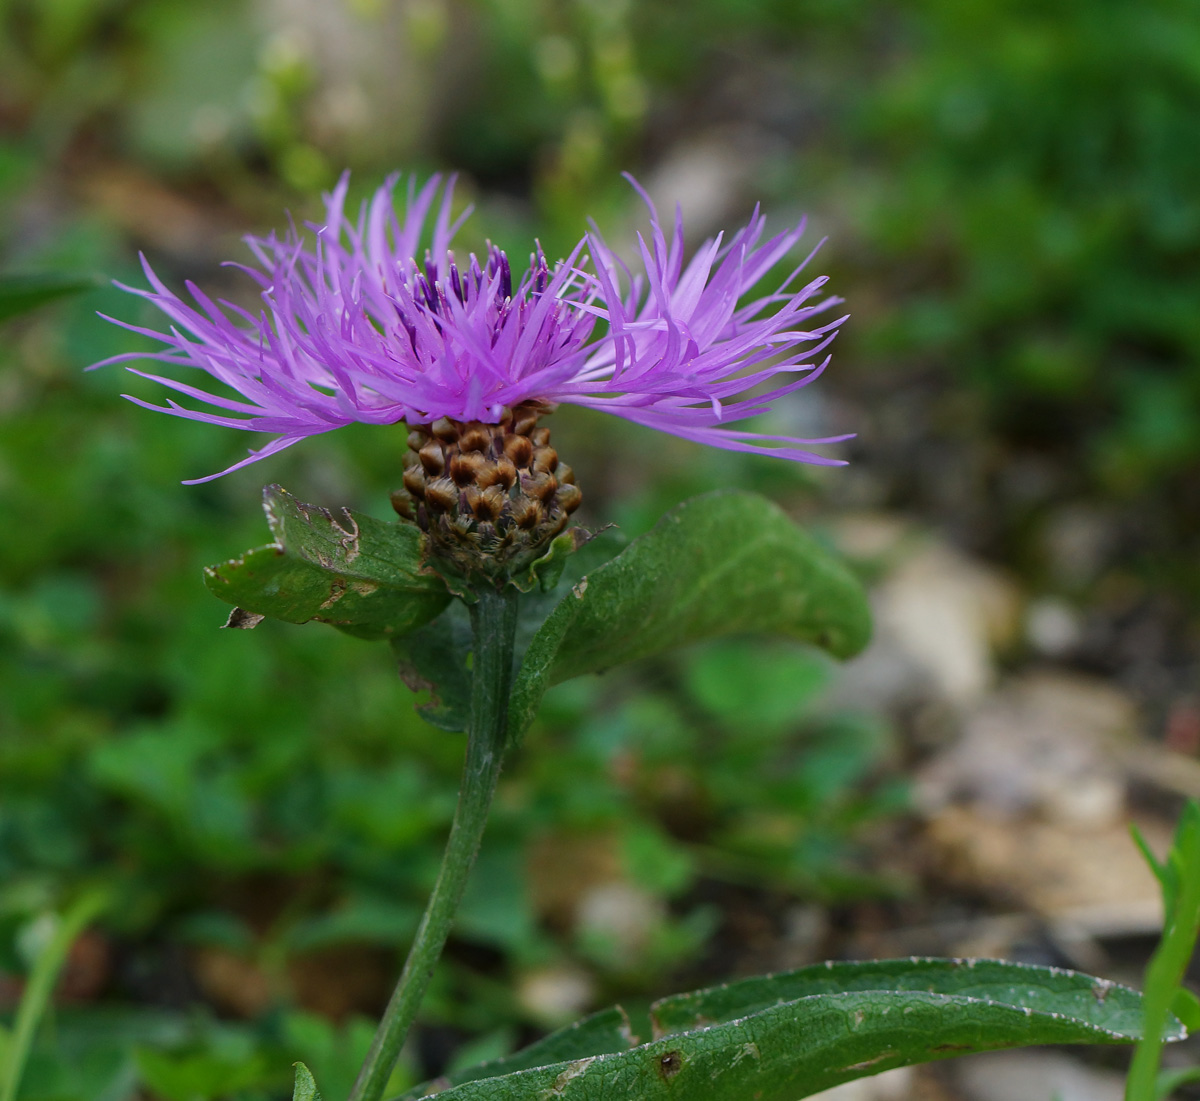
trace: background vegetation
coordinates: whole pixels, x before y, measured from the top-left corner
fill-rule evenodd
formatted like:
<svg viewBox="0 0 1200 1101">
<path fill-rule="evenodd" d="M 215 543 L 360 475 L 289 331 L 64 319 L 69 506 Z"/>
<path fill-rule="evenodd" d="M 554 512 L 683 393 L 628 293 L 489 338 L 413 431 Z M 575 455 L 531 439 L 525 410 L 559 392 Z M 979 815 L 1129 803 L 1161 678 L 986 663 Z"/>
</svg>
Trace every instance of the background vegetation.
<svg viewBox="0 0 1200 1101">
<path fill-rule="evenodd" d="M 318 194 L 349 166 L 358 195 L 392 171 L 460 170 L 460 191 L 478 205 L 465 239 L 492 238 L 522 257 L 534 235 L 560 256 L 593 216 L 617 240 L 643 216 L 619 171 L 633 170 L 663 203 L 683 200 L 693 244 L 763 202 L 777 223 L 806 211 L 829 243 L 819 258 L 854 313 L 823 382 L 777 412 L 776 425 L 807 434 L 856 429 L 852 468 L 827 474 L 702 450 L 575 410 L 556 414 L 555 438 L 585 487 L 585 522 L 644 531 L 667 505 L 717 484 L 757 487 L 815 522 L 846 508 L 903 509 L 1075 609 L 1086 627 L 1073 662 L 1117 676 L 1157 715 L 1195 680 L 1200 520 L 1200 23 L 1189 0 L 929 0 L 899 5 L 858 0 L 359 0 L 8 0 L 0 5 L 0 270 L 95 274 L 94 289 L 0 329 L 0 994 L 10 1002 L 55 910 L 99 881 L 117 901 L 76 950 L 56 1027 L 44 1034 L 23 1098 L 281 1096 L 302 1053 L 330 1096 L 349 1079 L 430 883 L 452 806 L 462 745 L 416 718 L 385 650 L 314 627 L 219 633 L 224 611 L 199 584 L 199 568 L 265 540 L 257 493 L 275 480 L 303 499 L 387 513 L 404 441 L 400 430 L 347 429 L 211 485 L 180 487 L 242 455 L 246 436 L 147 413 L 116 397 L 153 391 L 133 376 L 81 368 L 135 344 L 96 313 L 138 320 L 139 304 L 107 281 L 139 282 L 138 249 L 176 286 L 186 277 L 243 300 L 247 289 L 220 261 L 245 257 L 238 236 L 318 214 Z M 751 954 L 736 915 L 805 899 L 836 907 L 909 889 L 863 848 L 905 805 L 891 720 L 826 701 L 830 669 L 807 653 L 750 642 L 718 645 L 559 690 L 507 775 L 470 899 L 405 1073 L 417 1076 L 497 1051 L 614 996 L 636 999 L 735 971 Z M 1076 555 L 1058 553 L 1064 516 L 1085 518 L 1099 534 Z"/>
</svg>

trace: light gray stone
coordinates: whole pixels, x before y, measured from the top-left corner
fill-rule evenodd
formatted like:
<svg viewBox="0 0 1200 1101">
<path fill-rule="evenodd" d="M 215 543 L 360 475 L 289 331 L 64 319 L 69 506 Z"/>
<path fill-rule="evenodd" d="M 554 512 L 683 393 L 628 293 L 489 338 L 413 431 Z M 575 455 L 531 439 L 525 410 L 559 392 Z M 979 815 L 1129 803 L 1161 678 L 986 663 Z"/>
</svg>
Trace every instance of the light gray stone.
<svg viewBox="0 0 1200 1101">
<path fill-rule="evenodd" d="M 970 1056 L 959 1060 L 954 1068 L 954 1076 L 968 1101 L 1122 1101 L 1124 1094 L 1124 1077 L 1118 1073 L 1092 1068 L 1069 1056 L 1057 1052 L 1019 1051 Z"/>
</svg>

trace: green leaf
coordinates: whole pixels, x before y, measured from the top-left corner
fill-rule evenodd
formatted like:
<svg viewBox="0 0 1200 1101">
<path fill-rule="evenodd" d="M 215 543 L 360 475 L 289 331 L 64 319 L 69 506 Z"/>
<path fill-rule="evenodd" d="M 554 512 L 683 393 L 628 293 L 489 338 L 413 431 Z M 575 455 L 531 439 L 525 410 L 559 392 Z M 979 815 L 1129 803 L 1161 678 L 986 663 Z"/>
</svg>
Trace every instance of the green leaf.
<svg viewBox="0 0 1200 1101">
<path fill-rule="evenodd" d="M 1171 1011 L 1184 1025 L 1190 1033 L 1200 1032 L 1200 1000 L 1190 989 L 1181 986 L 1176 991 L 1171 1006 Z"/>
<path fill-rule="evenodd" d="M 631 543 L 620 555 L 584 576 L 561 599 L 531 641 L 516 678 L 510 712 L 510 736 L 518 738 L 532 720 L 549 685 L 713 636 L 750 632 L 781 634 L 822 647 L 839 658 L 859 653 L 870 637 L 870 614 L 862 587 L 834 556 L 800 530 L 776 506 L 760 496 L 737 491 L 722 491 L 695 498 L 669 511 L 651 531 Z"/>
<path fill-rule="evenodd" d="M 430 690 L 430 699 L 416 709 L 431 724 L 449 732 L 465 732 L 469 716 L 472 676 L 468 661 L 472 646 L 472 633 L 468 609 L 461 601 L 454 601 L 433 621 L 391 642 L 401 677 L 412 691 Z"/>
<path fill-rule="evenodd" d="M 262 1086 L 274 1076 L 264 1055 L 257 1053 L 247 1058 L 233 1058 L 207 1051 L 178 1055 L 146 1048 L 136 1048 L 134 1055 L 139 1076 L 153 1093 L 170 1101 L 192 1101 L 221 1098 L 242 1090 Z"/>
<path fill-rule="evenodd" d="M 444 1089 L 485 1078 L 493 1078 L 523 1070 L 597 1055 L 627 1051 L 636 1044 L 626 1012 L 619 1007 L 610 1007 L 556 1031 L 512 1055 L 480 1064 L 414 1088 L 392 1101 L 413 1101 L 426 1096 L 433 1088 Z"/>
<path fill-rule="evenodd" d="M 275 542 L 205 570 L 205 583 L 216 596 L 237 606 L 228 626 L 251 627 L 267 616 L 298 624 L 316 619 L 368 640 L 398 636 L 424 625 L 440 613 L 450 598 L 440 578 L 422 569 L 424 537 L 413 525 L 383 521 L 344 509 L 337 513 L 298 501 L 277 485 L 264 489 L 264 508 Z"/>
<path fill-rule="evenodd" d="M 708 1101 L 795 1101 L 847 1081 L 893 1068 L 979 1051 L 1047 1043 L 1116 1043 L 1136 1041 L 1141 1031 L 1141 998 L 1134 990 L 1074 972 L 992 961 L 905 960 L 825 965 L 664 999 L 652 1009 L 660 1038 L 627 1051 L 579 1054 L 551 1065 L 465 1082 L 439 1094 L 439 1101 L 509 1101 L 544 1096 L 560 1101 L 641 1101 L 701 1097 Z M 1181 1039 L 1183 1030 L 1174 1021 L 1166 1038 Z"/>
<path fill-rule="evenodd" d="M 100 281 L 94 276 L 48 272 L 0 275 L 0 322 L 25 313 L 53 300 L 92 289 L 100 285 Z"/>
<path fill-rule="evenodd" d="M 533 591 L 550 592 L 557 586 L 563 574 L 566 564 L 577 551 L 589 541 L 590 535 L 584 528 L 574 527 L 557 536 L 543 555 L 532 562 L 526 570 L 510 578 L 509 583 L 514 585 L 523 593 L 529 593 Z"/>
<path fill-rule="evenodd" d="M 1130 988 L 1073 971 L 992 960 L 915 958 L 898 960 L 825 963 L 784 974 L 752 978 L 712 988 L 660 999 L 651 1009 L 656 1035 L 666 1035 L 735 1019 L 779 1003 L 814 996 L 858 991 L 919 992 L 961 996 L 1028 1008 L 1035 1012 L 1063 1014 L 1134 1040 L 1141 1034 L 1142 996 Z M 1176 1021 L 1168 1037 L 1180 1040 L 1183 1034 Z"/>
<path fill-rule="evenodd" d="M 1156 1023 L 1170 1020 L 1173 1011 L 1179 1009 L 1190 1018 L 1195 1016 L 1194 998 L 1182 990 L 1182 980 L 1194 952 L 1200 931 L 1200 803 L 1190 799 L 1182 810 L 1170 850 L 1164 862 L 1158 863 L 1138 833 L 1134 835 L 1161 884 L 1164 908 L 1164 932 L 1147 968 L 1143 985 L 1147 1028 L 1131 1063 L 1126 1085 L 1127 1101 L 1154 1101 L 1158 1096 L 1162 1039 Z"/>
<path fill-rule="evenodd" d="M 470 706 L 471 676 L 469 662 L 472 642 L 469 614 L 463 602 L 454 601 L 434 621 L 392 641 L 401 676 L 413 691 L 430 690 L 431 697 L 417 709 L 428 722 L 446 731 L 459 732 L 466 729 Z M 626 545 L 615 533 L 602 533 L 572 550 L 567 544 L 573 542 L 568 535 L 555 540 L 556 548 L 542 562 L 557 558 L 550 566 L 530 577 L 548 582 L 551 575 L 573 585 L 589 570 L 598 567 L 618 553 Z M 557 595 L 534 584 L 519 601 L 516 647 L 517 662 L 559 600 Z"/>
<path fill-rule="evenodd" d="M 1159 862 L 1136 823 L 1130 823 L 1129 828 L 1132 838 L 1148 866 L 1165 891 L 1169 889 L 1166 873 L 1166 866 Z"/>
<path fill-rule="evenodd" d="M 295 1067 L 295 1079 L 293 1101 L 322 1101 L 322 1097 L 316 1085 L 313 1075 L 303 1062 L 296 1062 Z"/>
</svg>

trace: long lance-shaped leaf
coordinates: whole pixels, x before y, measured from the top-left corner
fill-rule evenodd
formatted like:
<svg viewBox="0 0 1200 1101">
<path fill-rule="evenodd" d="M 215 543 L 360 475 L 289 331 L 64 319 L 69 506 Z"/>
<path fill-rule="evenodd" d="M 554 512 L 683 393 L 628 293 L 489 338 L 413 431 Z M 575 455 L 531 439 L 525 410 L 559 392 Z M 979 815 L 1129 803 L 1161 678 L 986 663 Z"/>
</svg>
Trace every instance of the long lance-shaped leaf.
<svg viewBox="0 0 1200 1101">
<path fill-rule="evenodd" d="M 776 506 L 758 495 L 724 490 L 695 498 L 668 512 L 651 531 L 631 543 L 620 555 L 584 576 L 564 596 L 531 641 L 514 686 L 510 731 L 518 737 L 532 720 L 546 688 L 561 681 L 714 636 L 747 632 L 781 634 L 824 648 L 837 657 L 849 657 L 863 648 L 870 637 L 870 615 L 863 588 L 835 556 L 799 529 Z"/>
<path fill-rule="evenodd" d="M 412 525 L 386 522 L 347 510 L 332 511 L 301 503 L 277 485 L 264 489 L 264 509 L 275 542 L 205 570 L 206 584 L 215 595 L 236 606 L 229 626 L 253 626 L 267 616 L 296 624 L 316 620 L 328 623 L 358 637 L 373 639 L 396 637 L 432 620 L 450 601 L 444 583 L 435 575 L 423 570 L 423 535 Z"/>
<path fill-rule="evenodd" d="M 817 995 L 864 991 L 917 992 L 956 995 L 1017 1006 L 1051 1014 L 1065 1012 L 1082 1021 L 1133 1038 L 1141 1034 L 1143 995 L 1125 986 L 1066 969 L 1040 967 L 999 960 L 914 957 L 896 960 L 829 962 L 786 973 L 751 978 L 661 999 L 650 1008 L 656 1037 L 729 1021 L 786 1001 Z"/>
<path fill-rule="evenodd" d="M 1047 1043 L 1130 1043 L 1140 1038 L 1142 997 L 1129 988 L 1074 972 L 991 961 L 911 960 L 826 965 L 668 998 L 654 1005 L 656 1027 L 669 1033 L 650 1043 L 612 1055 L 574 1047 L 570 1061 L 465 1083 L 438 1094 L 440 1101 L 517 1101 L 535 1097 L 563 1101 L 658 1101 L 665 1098 L 696 1097 L 711 1101 L 797 1101 L 840 1083 L 899 1066 L 938 1060 L 972 1052 Z M 1164 1038 L 1172 1041 L 1185 1035 L 1178 1021 L 1172 1021 Z"/>
<path fill-rule="evenodd" d="M 393 1101 L 416 1101 L 434 1092 L 467 1082 L 504 1075 L 513 1072 L 596 1055 L 625 1051 L 633 1047 L 636 1041 L 631 1031 L 628 1017 L 620 1006 L 600 1011 L 552 1033 L 533 1044 L 511 1055 L 465 1069 L 413 1088 Z"/>
</svg>

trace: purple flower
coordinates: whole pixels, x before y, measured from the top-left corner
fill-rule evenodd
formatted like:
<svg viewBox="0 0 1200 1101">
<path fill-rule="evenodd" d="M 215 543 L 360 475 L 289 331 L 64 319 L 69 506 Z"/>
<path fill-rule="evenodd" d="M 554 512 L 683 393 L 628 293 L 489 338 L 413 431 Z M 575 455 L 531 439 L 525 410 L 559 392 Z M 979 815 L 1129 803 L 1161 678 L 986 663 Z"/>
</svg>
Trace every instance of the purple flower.
<svg viewBox="0 0 1200 1101">
<path fill-rule="evenodd" d="M 123 288 L 154 303 L 171 322 L 167 333 L 116 321 L 165 345 L 156 353 L 128 353 L 103 362 L 147 358 L 199 368 L 225 386 L 214 390 L 128 368 L 210 408 L 201 412 L 169 399 L 163 407 L 129 396 L 130 400 L 174 415 L 277 436 L 222 474 L 269 456 L 304 438 L 354 422 L 424 425 L 440 419 L 497 423 L 504 409 L 531 400 L 588 406 L 701 443 L 828 465 L 842 462 L 807 451 L 807 445 L 842 441 L 848 436 L 806 440 L 741 431 L 729 424 L 767 410 L 776 399 L 816 379 L 829 360 L 819 359 L 843 320 L 814 322 L 840 299 L 819 296 L 824 276 L 793 289 L 807 258 L 775 292 L 741 301 L 801 237 L 804 223 L 762 242 L 765 220 L 758 211 L 729 241 L 708 240 L 685 267 L 679 211 L 668 242 L 647 194 L 634 183 L 651 211 L 651 241 L 638 237 L 640 272 L 634 274 L 594 230 L 551 269 L 539 246 L 516 284 L 506 254 L 491 245 L 482 264 L 473 253 L 461 268 L 449 246 L 464 217 L 451 223 L 452 179 L 443 190 L 437 176 L 418 191 L 410 178 L 403 220 L 396 215 L 391 177 L 352 220 L 345 212 L 348 176 L 326 198 L 326 218 L 310 244 L 293 228 L 286 237 L 247 238 L 259 267 L 237 265 L 260 285 L 263 306 L 257 316 L 230 302 L 216 303 L 189 281 L 192 306 L 166 287 L 142 258 L 151 289 Z M 422 232 L 436 204 L 431 248 L 419 259 Z"/>
</svg>

